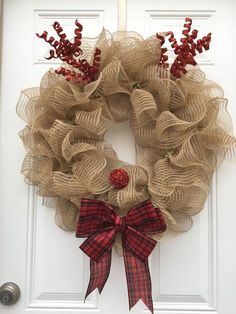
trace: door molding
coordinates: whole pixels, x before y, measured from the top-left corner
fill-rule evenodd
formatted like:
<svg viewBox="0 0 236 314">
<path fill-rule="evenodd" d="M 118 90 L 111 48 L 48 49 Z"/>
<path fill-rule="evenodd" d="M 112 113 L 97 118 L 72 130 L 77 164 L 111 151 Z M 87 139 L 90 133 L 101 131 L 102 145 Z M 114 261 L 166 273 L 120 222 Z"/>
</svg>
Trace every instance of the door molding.
<svg viewBox="0 0 236 314">
<path fill-rule="evenodd" d="M 3 2 L 4 1 L 0 0 L 0 88 L 1 86 L 1 72 L 2 56 L 2 32 L 3 16 Z"/>
<path fill-rule="evenodd" d="M 127 18 L 126 14 L 127 0 L 118 0 L 118 30 L 121 31 L 125 31 L 126 29 L 126 22 Z"/>
</svg>

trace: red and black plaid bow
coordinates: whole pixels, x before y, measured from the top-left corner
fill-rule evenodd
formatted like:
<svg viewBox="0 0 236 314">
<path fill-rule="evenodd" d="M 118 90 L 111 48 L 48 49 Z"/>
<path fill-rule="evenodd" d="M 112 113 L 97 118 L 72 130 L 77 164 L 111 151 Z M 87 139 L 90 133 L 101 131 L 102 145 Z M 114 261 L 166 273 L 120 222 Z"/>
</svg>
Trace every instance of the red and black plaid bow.
<svg viewBox="0 0 236 314">
<path fill-rule="evenodd" d="M 129 303 L 129 310 L 141 299 L 145 303 L 149 310 L 153 313 L 153 306 L 150 274 L 148 264 L 148 257 L 156 245 L 156 241 L 148 236 L 163 232 L 167 228 L 161 212 L 158 208 L 154 208 L 150 200 L 147 200 L 130 209 L 126 216 L 120 217 L 111 205 L 99 200 L 82 199 L 76 235 L 78 237 L 88 237 L 80 247 L 90 258 L 90 280 L 85 298 L 96 288 L 101 292 L 106 282 L 110 272 L 112 247 L 115 241 L 116 235 L 119 231 L 122 235 L 122 242 L 125 268 L 127 280 Z"/>
</svg>

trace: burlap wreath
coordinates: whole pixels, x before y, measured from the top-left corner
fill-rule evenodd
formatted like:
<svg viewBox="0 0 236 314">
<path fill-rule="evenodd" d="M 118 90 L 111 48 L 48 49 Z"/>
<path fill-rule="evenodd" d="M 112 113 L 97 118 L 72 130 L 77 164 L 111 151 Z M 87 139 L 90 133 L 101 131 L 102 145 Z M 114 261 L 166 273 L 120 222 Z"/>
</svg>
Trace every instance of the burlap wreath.
<svg viewBox="0 0 236 314">
<path fill-rule="evenodd" d="M 38 194 L 46 198 L 46 205 L 56 208 L 56 224 L 65 230 L 75 230 L 81 198 L 93 198 L 103 200 L 118 207 L 122 214 L 135 205 L 150 198 L 154 206 L 158 206 L 164 215 L 169 231 L 179 232 L 187 230 L 191 227 L 191 217 L 199 212 L 203 207 L 208 194 L 211 178 L 216 168 L 225 157 L 232 157 L 235 148 L 236 140 L 231 134 L 231 121 L 226 110 L 227 101 L 221 87 L 215 83 L 206 79 L 204 73 L 195 65 L 188 65 L 187 72 L 176 78 L 166 66 L 162 39 L 171 34 L 165 33 L 145 39 L 135 32 L 119 32 L 111 34 L 104 29 L 96 40 L 82 39 L 83 58 L 92 63 L 95 47 L 101 49 L 101 58 L 97 75 L 88 84 L 81 84 L 72 80 L 66 80 L 64 76 L 51 70 L 44 75 L 39 88 L 30 88 L 22 91 L 17 107 L 18 114 L 27 124 L 20 135 L 28 151 L 23 164 L 22 172 L 27 182 L 38 186 Z M 113 124 L 128 120 L 134 135 L 136 150 L 136 164 L 132 165 L 120 160 L 111 145 L 105 142 L 104 135 Z M 123 168 L 129 173 L 129 185 L 122 189 L 114 188 L 109 180 L 109 175 L 114 168 Z M 66 69 L 73 69 L 73 65 L 63 64 Z"/>
</svg>

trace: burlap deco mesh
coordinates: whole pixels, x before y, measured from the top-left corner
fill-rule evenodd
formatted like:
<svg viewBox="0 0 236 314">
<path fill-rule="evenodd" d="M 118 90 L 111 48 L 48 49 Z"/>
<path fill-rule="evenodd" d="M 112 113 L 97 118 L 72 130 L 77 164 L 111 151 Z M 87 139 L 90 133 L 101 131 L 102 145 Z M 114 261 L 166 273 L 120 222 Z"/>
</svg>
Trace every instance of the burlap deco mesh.
<svg viewBox="0 0 236 314">
<path fill-rule="evenodd" d="M 227 101 L 220 86 L 206 79 L 204 73 L 196 66 L 189 67 L 188 72 L 179 79 L 172 77 L 169 71 L 158 66 L 160 57 L 160 42 L 154 36 L 144 40 L 139 34 L 122 32 L 111 34 L 104 29 L 97 40 L 84 39 L 82 48 L 88 60 L 93 54 L 94 44 L 102 50 L 100 72 L 97 80 L 83 87 L 69 82 L 51 70 L 44 75 L 39 88 L 31 88 L 22 91 L 17 107 L 18 114 L 27 124 L 20 135 L 28 152 L 23 163 L 22 172 L 28 184 L 38 185 L 38 194 L 44 197 L 45 205 L 56 207 L 56 224 L 66 230 L 75 230 L 81 197 L 94 198 L 106 201 L 120 208 L 121 213 L 126 213 L 129 208 L 150 197 L 155 206 L 159 206 L 164 214 L 168 225 L 168 232 L 180 232 L 188 230 L 192 224 L 191 217 L 202 209 L 208 194 L 211 177 L 223 158 L 234 159 L 236 140 L 231 134 L 232 130 L 231 120 L 227 113 Z M 113 147 L 105 142 L 104 135 L 113 124 L 126 120 L 130 121 L 136 144 L 136 165 L 131 165 L 118 159 Z M 120 190 L 113 187 L 109 181 L 109 172 L 120 166 L 129 172 L 130 182 L 126 187 Z"/>
</svg>

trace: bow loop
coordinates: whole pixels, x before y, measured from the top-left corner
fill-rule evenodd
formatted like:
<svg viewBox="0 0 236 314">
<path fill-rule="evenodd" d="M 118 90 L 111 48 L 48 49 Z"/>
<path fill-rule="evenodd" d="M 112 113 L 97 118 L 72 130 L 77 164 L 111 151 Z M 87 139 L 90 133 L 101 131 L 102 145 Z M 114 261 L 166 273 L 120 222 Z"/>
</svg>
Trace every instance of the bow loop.
<svg viewBox="0 0 236 314">
<path fill-rule="evenodd" d="M 138 231 L 147 235 L 154 235 L 165 231 L 166 230 L 166 226 L 163 215 L 162 214 L 159 208 L 154 208 L 150 200 L 147 200 L 143 202 L 130 209 L 127 215 L 126 216 L 126 223 Z"/>
<path fill-rule="evenodd" d="M 81 202 L 80 213 L 78 222 L 77 226 L 76 235 L 78 237 L 87 237 L 92 235 L 100 231 L 102 232 L 106 229 L 110 227 L 114 226 L 115 220 L 117 214 L 112 206 L 104 202 L 97 200 L 86 199 L 82 199 Z"/>
</svg>

